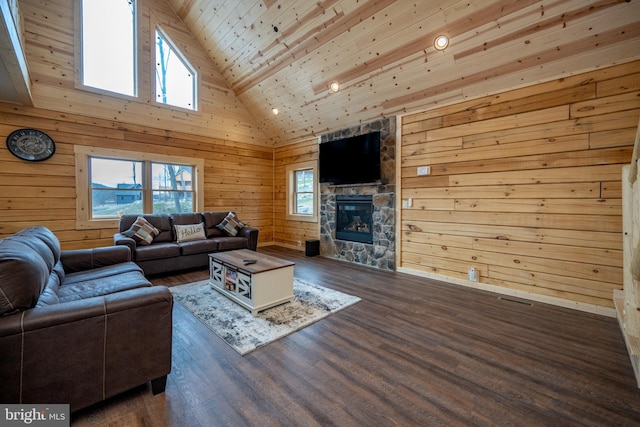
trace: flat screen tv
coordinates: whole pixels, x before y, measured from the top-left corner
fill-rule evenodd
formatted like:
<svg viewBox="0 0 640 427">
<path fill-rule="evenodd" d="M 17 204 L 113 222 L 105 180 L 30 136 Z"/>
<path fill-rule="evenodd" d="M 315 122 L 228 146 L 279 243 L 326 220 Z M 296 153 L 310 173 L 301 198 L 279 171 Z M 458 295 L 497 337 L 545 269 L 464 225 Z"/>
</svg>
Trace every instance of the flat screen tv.
<svg viewBox="0 0 640 427">
<path fill-rule="evenodd" d="M 319 181 L 336 185 L 370 183 L 379 181 L 381 176 L 380 167 L 380 131 L 327 142 L 319 144 Z"/>
</svg>

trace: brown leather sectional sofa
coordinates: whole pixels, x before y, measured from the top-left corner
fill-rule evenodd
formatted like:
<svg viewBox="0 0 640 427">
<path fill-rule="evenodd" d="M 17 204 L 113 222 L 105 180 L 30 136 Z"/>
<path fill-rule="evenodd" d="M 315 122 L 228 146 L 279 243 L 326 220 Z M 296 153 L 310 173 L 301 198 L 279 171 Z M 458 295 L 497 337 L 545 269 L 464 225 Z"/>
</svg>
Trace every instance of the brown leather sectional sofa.
<svg viewBox="0 0 640 427">
<path fill-rule="evenodd" d="M 207 266 L 209 261 L 208 253 L 240 249 L 256 250 L 259 230 L 248 226 L 240 227 L 235 236 L 229 236 L 219 226 L 229 214 L 228 212 L 204 212 L 196 213 L 123 215 L 120 220 L 118 233 L 114 234 L 114 245 L 125 245 L 131 249 L 133 261 L 141 267 L 147 275 Z M 141 216 L 160 232 L 150 243 L 137 241 L 133 238 L 121 234 L 131 228 L 136 221 Z M 204 234 L 202 239 L 179 242 L 177 238 L 176 226 L 198 225 L 203 224 Z"/>
<path fill-rule="evenodd" d="M 67 403 L 75 411 L 150 381 L 154 394 L 164 391 L 167 375 L 171 369 L 173 297 L 167 287 L 152 286 L 138 266 L 130 260 L 130 251 L 126 246 L 67 251 L 61 251 L 59 241 L 49 229 L 36 225 L 0 240 L 0 402 L 39 404 Z"/>
</svg>

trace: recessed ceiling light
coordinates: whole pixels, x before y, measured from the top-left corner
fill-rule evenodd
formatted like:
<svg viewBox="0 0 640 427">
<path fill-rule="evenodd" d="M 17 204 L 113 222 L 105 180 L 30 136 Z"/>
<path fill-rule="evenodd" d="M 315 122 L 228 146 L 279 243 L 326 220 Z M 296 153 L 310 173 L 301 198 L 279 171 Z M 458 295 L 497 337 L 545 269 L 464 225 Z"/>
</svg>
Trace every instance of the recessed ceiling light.
<svg viewBox="0 0 640 427">
<path fill-rule="evenodd" d="M 435 38 L 434 45 L 435 49 L 439 50 L 443 50 L 448 47 L 449 42 L 449 38 L 445 35 L 440 35 Z"/>
<path fill-rule="evenodd" d="M 329 88 L 331 91 L 335 93 L 339 91 L 340 90 L 340 86 L 339 82 L 335 81 L 334 81 L 330 83 Z"/>
<path fill-rule="evenodd" d="M 278 115 L 279 114 L 279 110 L 277 108 L 273 108 L 272 111 L 272 112 L 274 115 Z"/>
</svg>

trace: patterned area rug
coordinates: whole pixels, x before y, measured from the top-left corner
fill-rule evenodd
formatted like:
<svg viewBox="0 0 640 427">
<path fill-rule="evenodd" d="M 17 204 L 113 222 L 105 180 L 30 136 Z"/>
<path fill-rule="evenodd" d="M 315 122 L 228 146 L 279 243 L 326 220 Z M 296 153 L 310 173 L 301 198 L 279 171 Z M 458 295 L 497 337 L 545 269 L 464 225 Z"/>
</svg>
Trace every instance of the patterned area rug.
<svg viewBox="0 0 640 427">
<path fill-rule="evenodd" d="M 211 288 L 207 280 L 169 288 L 176 300 L 239 353 L 244 355 L 258 348 L 303 328 L 329 315 L 358 302 L 360 298 L 329 289 L 294 278 L 294 301 L 259 312 L 255 317 L 248 311 Z"/>
</svg>

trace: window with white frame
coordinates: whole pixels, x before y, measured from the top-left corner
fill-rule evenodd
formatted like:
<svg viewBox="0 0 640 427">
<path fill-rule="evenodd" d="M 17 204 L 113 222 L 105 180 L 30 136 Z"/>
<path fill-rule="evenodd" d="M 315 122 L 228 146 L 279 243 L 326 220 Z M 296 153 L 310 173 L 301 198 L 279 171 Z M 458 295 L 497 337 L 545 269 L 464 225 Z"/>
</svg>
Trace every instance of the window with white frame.
<svg viewBox="0 0 640 427">
<path fill-rule="evenodd" d="M 180 52 L 160 29 L 156 29 L 155 35 L 156 79 L 156 101 L 160 103 L 195 110 L 196 108 L 196 74 L 193 67 L 184 58 Z"/>
<path fill-rule="evenodd" d="M 81 0 L 81 50 L 82 62 L 81 79 L 82 85 L 130 96 L 136 96 L 136 2 L 132 0 Z"/>
<path fill-rule="evenodd" d="M 198 191 L 203 181 L 204 161 L 198 159 L 105 149 L 76 146 L 76 183 L 78 190 L 78 228 L 96 228 L 118 223 L 120 215 L 128 214 L 194 212 L 202 209 L 204 196 Z"/>
<path fill-rule="evenodd" d="M 312 161 L 289 165 L 286 169 L 287 177 L 287 202 L 288 206 L 287 213 L 287 219 L 301 221 L 317 222 L 317 190 L 318 186 L 317 171 L 317 162 Z"/>
</svg>

